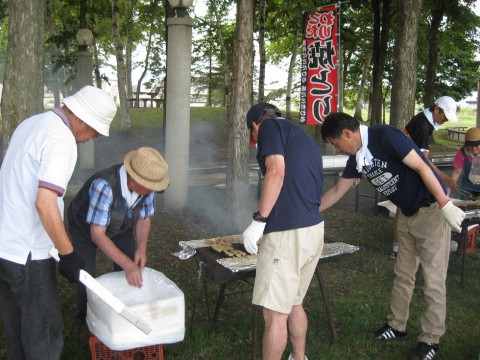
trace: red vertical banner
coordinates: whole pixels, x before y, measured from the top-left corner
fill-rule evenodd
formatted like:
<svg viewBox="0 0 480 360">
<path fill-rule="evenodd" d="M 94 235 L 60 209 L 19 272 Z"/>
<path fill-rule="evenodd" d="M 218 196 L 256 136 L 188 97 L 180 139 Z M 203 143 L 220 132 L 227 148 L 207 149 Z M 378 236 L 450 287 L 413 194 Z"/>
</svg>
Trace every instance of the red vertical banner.
<svg viewBox="0 0 480 360">
<path fill-rule="evenodd" d="M 338 19 L 338 7 L 335 5 L 330 7 L 318 8 L 314 14 L 307 12 L 304 15 L 304 25 L 302 49 L 301 89 L 300 100 L 300 122 L 309 125 L 318 125 L 322 124 L 325 118 L 329 113 L 338 111 L 338 56 L 339 52 Z"/>
</svg>

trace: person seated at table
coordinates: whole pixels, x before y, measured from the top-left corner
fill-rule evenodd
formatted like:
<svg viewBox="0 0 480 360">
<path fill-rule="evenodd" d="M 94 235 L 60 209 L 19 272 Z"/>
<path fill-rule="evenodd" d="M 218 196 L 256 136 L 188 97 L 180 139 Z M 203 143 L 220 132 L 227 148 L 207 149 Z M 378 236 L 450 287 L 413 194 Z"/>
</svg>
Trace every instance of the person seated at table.
<svg viewBox="0 0 480 360">
<path fill-rule="evenodd" d="M 85 270 L 95 277 L 96 255 L 97 246 L 113 261 L 113 267 L 115 271 L 124 270 L 128 284 L 137 287 L 142 287 L 142 270 L 147 262 L 146 249 L 151 223 L 150 218 L 155 212 L 155 192 L 162 192 L 168 187 L 169 183 L 168 165 L 158 151 L 149 147 L 142 147 L 137 150 L 127 153 L 122 164 L 118 164 L 99 171 L 89 178 L 71 202 L 68 209 L 68 225 L 74 247 L 85 263 Z M 76 320 L 82 331 L 86 331 L 85 326 L 87 304 L 86 289 L 80 284 L 77 288 L 77 309 Z"/>
<path fill-rule="evenodd" d="M 458 181 L 461 176 L 460 184 L 460 188 L 470 194 L 476 199 L 480 194 L 480 128 L 476 127 L 472 127 L 466 132 L 464 145 L 458 150 L 453 161 L 453 167 L 454 169 L 451 176 L 454 181 Z M 472 200 L 472 197 L 462 194 L 461 197 L 462 200 Z"/>
</svg>

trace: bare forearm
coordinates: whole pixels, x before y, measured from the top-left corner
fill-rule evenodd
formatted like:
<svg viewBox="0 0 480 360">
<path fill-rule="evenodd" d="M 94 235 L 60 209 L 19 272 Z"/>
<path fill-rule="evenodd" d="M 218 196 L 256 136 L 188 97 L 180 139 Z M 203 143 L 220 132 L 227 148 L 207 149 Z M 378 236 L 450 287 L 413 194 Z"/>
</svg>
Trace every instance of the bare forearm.
<svg viewBox="0 0 480 360">
<path fill-rule="evenodd" d="M 136 241 L 137 249 L 142 250 L 140 251 L 146 252 L 147 244 L 151 226 L 151 222 L 150 218 L 145 218 L 147 219 L 140 219 L 137 221 L 136 228 Z"/>
<path fill-rule="evenodd" d="M 263 216 L 268 217 L 280 194 L 283 184 L 285 172 L 285 166 L 284 157 L 281 155 L 270 155 L 265 158 L 266 172 L 263 182 L 260 200 L 257 209 Z"/>
<path fill-rule="evenodd" d="M 44 189 L 39 189 L 35 204 L 39 217 L 46 232 L 61 255 L 68 254 L 73 251 L 73 247 L 67 234 L 57 202 L 57 194 L 50 190 Z"/>
<path fill-rule="evenodd" d="M 353 185 L 357 179 L 349 179 L 339 178 L 335 186 L 326 191 L 322 196 L 319 211 L 322 212 L 329 208 L 338 202 Z"/>
<path fill-rule="evenodd" d="M 433 172 L 429 167 L 426 166 L 420 170 L 419 173 L 425 185 L 434 197 L 439 204 L 440 205 L 444 204 L 448 199 L 448 198 L 438 180 L 435 176 Z"/>
<path fill-rule="evenodd" d="M 276 176 L 273 174 L 267 174 L 264 178 L 262 188 L 260 200 L 257 209 L 263 216 L 268 217 L 279 196 L 281 189 L 283 185 L 283 177 Z"/>
</svg>

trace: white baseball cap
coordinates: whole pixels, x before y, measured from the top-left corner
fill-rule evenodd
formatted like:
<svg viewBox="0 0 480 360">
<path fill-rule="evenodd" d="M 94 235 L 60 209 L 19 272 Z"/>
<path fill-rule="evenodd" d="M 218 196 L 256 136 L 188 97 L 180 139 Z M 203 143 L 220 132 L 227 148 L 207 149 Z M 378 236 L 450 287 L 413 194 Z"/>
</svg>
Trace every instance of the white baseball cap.
<svg viewBox="0 0 480 360">
<path fill-rule="evenodd" d="M 103 136 L 109 136 L 109 131 L 110 125 L 116 113 L 117 108 L 112 98 L 100 89 L 91 85 L 87 85 L 71 96 L 64 98 L 64 104 L 79 118 Z"/>
<path fill-rule="evenodd" d="M 437 106 L 442 109 L 448 121 L 454 121 L 454 122 L 458 121 L 458 119 L 456 113 L 457 109 L 457 105 L 454 99 L 448 96 L 443 96 L 439 98 L 433 103 Z"/>
</svg>

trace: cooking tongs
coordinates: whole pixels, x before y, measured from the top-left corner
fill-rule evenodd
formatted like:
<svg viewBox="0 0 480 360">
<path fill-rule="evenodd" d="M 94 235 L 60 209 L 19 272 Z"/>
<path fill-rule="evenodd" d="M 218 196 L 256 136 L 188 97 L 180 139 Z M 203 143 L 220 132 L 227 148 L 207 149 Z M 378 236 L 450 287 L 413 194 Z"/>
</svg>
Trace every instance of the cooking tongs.
<svg viewBox="0 0 480 360">
<path fill-rule="evenodd" d="M 461 188 L 458 188 L 458 191 L 462 194 L 470 199 L 470 200 L 475 201 L 477 200 L 475 196 L 469 192 Z"/>
</svg>

